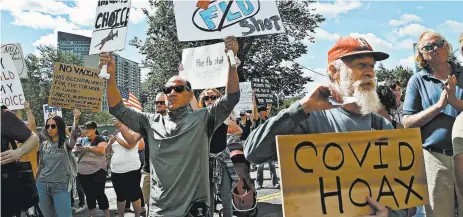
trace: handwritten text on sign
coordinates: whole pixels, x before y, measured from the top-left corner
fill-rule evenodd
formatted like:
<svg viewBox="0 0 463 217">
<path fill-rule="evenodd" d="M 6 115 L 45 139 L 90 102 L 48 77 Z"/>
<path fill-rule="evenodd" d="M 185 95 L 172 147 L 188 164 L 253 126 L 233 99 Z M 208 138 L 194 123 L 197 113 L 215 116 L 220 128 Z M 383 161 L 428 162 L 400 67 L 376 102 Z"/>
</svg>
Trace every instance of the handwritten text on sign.
<svg viewBox="0 0 463 217">
<path fill-rule="evenodd" d="M 1 65 L 1 73 L 0 77 L 1 83 L 0 90 L 1 100 L 1 104 L 8 107 L 9 110 L 14 110 L 23 109 L 24 107 L 25 98 L 19 75 L 17 74 L 15 66 L 13 61 L 11 57 L 8 53 L 1 53 L 1 57 L 0 61 Z"/>
<path fill-rule="evenodd" d="M 211 1 L 207 9 L 204 9 L 196 7 L 197 1 L 174 1 L 174 6 L 176 23 L 178 35 L 180 41 L 193 41 L 215 39 L 220 39 L 232 35 L 239 37 L 262 35 L 268 34 L 283 33 L 285 32 L 282 21 L 277 8 L 275 1 L 255 0 L 235 0 L 233 1 L 220 0 L 216 1 Z"/>
<path fill-rule="evenodd" d="M 245 111 L 252 110 L 254 105 L 253 103 L 252 94 L 251 82 L 241 82 L 239 83 L 240 91 L 240 99 L 238 103 L 238 104 L 235 105 L 234 110 L 236 114 L 238 114 L 242 111 Z"/>
<path fill-rule="evenodd" d="M 55 65 L 51 91 L 48 104 L 51 106 L 69 109 L 73 109 L 76 108 L 81 110 L 97 112 L 101 111 L 103 93 L 105 82 L 104 80 L 98 78 L 99 70 L 61 63 L 56 63 Z"/>
<path fill-rule="evenodd" d="M 226 86 L 228 75 L 229 65 L 225 50 L 225 43 L 219 43 L 200 47 L 184 49 L 182 56 L 182 64 L 184 69 L 180 71 L 180 75 L 188 80 L 191 84 L 193 89 L 202 89 Z"/>
<path fill-rule="evenodd" d="M 125 48 L 126 37 L 128 29 L 127 24 L 128 26 L 130 7 L 131 3 L 130 0 L 99 0 L 97 4 L 97 8 L 96 15 L 89 54 L 91 55 L 96 54 L 103 52 L 108 52 L 122 50 Z"/>
<path fill-rule="evenodd" d="M 284 215 L 288 217 L 306 216 L 310 212 L 312 217 L 350 216 L 348 217 L 365 215 L 371 212 L 365 197 L 370 196 L 384 205 L 396 209 L 401 209 L 419 206 L 428 203 L 428 195 L 420 133 L 420 129 L 407 129 L 403 130 L 396 130 L 319 134 L 287 136 L 277 136 L 278 155 L 281 171 Z"/>
<path fill-rule="evenodd" d="M 2 54 L 4 53 L 8 53 L 11 57 L 14 63 L 17 73 L 18 75 L 19 73 L 20 78 L 26 78 L 28 77 L 27 73 L 27 69 L 24 58 L 23 52 L 20 44 L 18 43 L 13 43 L 11 44 L 2 44 L 1 46 L 1 50 Z"/>
</svg>

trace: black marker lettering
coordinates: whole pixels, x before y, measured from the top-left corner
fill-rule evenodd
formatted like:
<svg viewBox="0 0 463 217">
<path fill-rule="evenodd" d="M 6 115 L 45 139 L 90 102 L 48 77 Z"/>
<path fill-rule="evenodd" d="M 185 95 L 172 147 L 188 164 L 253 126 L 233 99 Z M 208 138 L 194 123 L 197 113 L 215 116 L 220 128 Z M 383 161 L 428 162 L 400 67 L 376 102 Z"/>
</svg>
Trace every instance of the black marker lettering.
<svg viewBox="0 0 463 217">
<path fill-rule="evenodd" d="M 383 169 L 388 168 L 388 164 L 383 164 L 382 159 L 382 151 L 381 147 L 384 146 L 388 146 L 388 143 L 386 142 L 375 142 L 375 146 L 379 146 L 379 152 L 380 160 L 380 164 L 378 165 L 374 165 L 374 169 Z"/>
<path fill-rule="evenodd" d="M 336 181 L 337 191 L 330 192 L 326 192 L 325 194 L 324 188 L 323 177 L 319 177 L 320 190 L 320 194 L 321 200 L 322 210 L 323 214 L 327 214 L 326 207 L 325 197 L 337 196 L 338 197 L 339 211 L 341 213 L 343 213 L 342 193 L 341 190 L 340 180 L 339 176 L 336 176 Z"/>
<path fill-rule="evenodd" d="M 414 151 L 413 149 L 408 143 L 404 142 L 399 142 L 399 155 L 400 165 L 399 169 L 400 171 L 404 171 L 408 170 L 412 168 L 414 164 Z M 404 146 L 408 148 L 411 151 L 412 155 L 412 159 L 408 166 L 403 166 L 402 156 L 401 147 Z"/>
<path fill-rule="evenodd" d="M 313 169 L 309 169 L 301 167 L 297 160 L 297 153 L 299 150 L 300 149 L 304 147 L 309 147 L 313 148 L 315 152 L 315 156 L 317 156 L 318 155 L 317 150 L 314 144 L 306 141 L 307 142 L 302 142 L 297 145 L 294 151 L 294 160 L 296 164 L 296 165 L 302 172 L 307 173 L 313 173 Z"/>
</svg>

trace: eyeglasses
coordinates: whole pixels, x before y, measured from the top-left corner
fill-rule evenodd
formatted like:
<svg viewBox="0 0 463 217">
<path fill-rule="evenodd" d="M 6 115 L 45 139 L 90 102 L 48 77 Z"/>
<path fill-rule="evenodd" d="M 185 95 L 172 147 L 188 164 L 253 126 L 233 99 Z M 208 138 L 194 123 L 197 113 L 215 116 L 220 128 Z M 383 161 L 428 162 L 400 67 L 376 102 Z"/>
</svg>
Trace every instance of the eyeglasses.
<svg viewBox="0 0 463 217">
<path fill-rule="evenodd" d="M 213 96 L 205 96 L 202 98 L 206 101 L 210 100 L 208 99 L 212 100 L 216 100 L 217 98 L 217 96 L 215 95 L 211 95 Z"/>
<path fill-rule="evenodd" d="M 155 105 L 161 104 L 159 105 L 165 105 L 165 101 L 155 101 Z"/>
<path fill-rule="evenodd" d="M 48 124 L 44 127 L 48 130 L 51 126 L 51 129 L 55 129 L 57 127 L 56 124 L 54 124 L 48 125 Z"/>
<path fill-rule="evenodd" d="M 190 88 L 186 86 L 182 85 L 180 86 L 172 86 L 164 88 L 163 92 L 166 94 L 169 94 L 173 91 L 171 90 L 175 90 L 177 93 L 181 93 L 186 89 L 188 91 L 190 91 Z"/>
<path fill-rule="evenodd" d="M 444 46 L 445 42 L 445 40 L 440 40 L 440 41 L 428 44 L 423 46 L 421 49 L 428 52 L 434 50 L 435 47 L 440 48 Z"/>
</svg>

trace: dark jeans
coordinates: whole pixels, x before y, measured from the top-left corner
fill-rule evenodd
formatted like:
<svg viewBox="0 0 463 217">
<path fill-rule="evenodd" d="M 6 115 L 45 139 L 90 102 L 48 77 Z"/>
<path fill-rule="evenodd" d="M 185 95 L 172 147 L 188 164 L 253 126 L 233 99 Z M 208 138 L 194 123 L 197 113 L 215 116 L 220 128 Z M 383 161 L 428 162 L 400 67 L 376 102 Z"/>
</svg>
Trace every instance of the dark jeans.
<svg viewBox="0 0 463 217">
<path fill-rule="evenodd" d="M 96 209 L 96 203 L 98 200 L 99 210 L 105 210 L 109 208 L 109 204 L 107 196 L 105 194 L 106 170 L 101 169 L 93 174 L 86 175 L 78 174 L 78 178 L 82 186 L 86 196 L 86 200 L 89 210 Z"/>
<path fill-rule="evenodd" d="M 276 171 L 274 162 L 268 162 L 269 167 L 272 181 L 273 186 L 274 186 L 279 183 L 278 177 Z M 257 184 L 262 186 L 263 184 L 263 175 L 264 167 L 265 163 L 261 164 L 258 164 L 257 167 L 257 176 L 256 180 Z"/>
<path fill-rule="evenodd" d="M 76 188 L 79 200 L 79 207 L 83 207 L 85 204 L 85 194 L 82 185 L 81 185 L 79 180 L 76 176 Z M 71 191 L 71 205 L 73 208 L 74 204 L 74 194 L 73 196 L 74 191 Z"/>
</svg>

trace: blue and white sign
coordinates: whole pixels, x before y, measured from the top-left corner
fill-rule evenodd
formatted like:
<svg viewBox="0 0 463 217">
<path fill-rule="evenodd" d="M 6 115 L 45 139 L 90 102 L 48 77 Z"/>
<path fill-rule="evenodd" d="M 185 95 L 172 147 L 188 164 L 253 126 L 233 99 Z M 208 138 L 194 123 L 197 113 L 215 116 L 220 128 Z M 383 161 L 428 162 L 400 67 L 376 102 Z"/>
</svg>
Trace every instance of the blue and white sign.
<svg viewBox="0 0 463 217">
<path fill-rule="evenodd" d="M 207 10 L 196 7 L 197 1 L 174 0 L 174 5 L 175 15 L 178 37 L 180 41 L 195 41 L 215 39 L 222 39 L 228 36 L 242 37 L 282 33 L 286 32 L 285 31 L 282 20 L 278 11 L 277 6 L 275 1 L 261 0 L 219 0 L 211 2 Z"/>
</svg>

